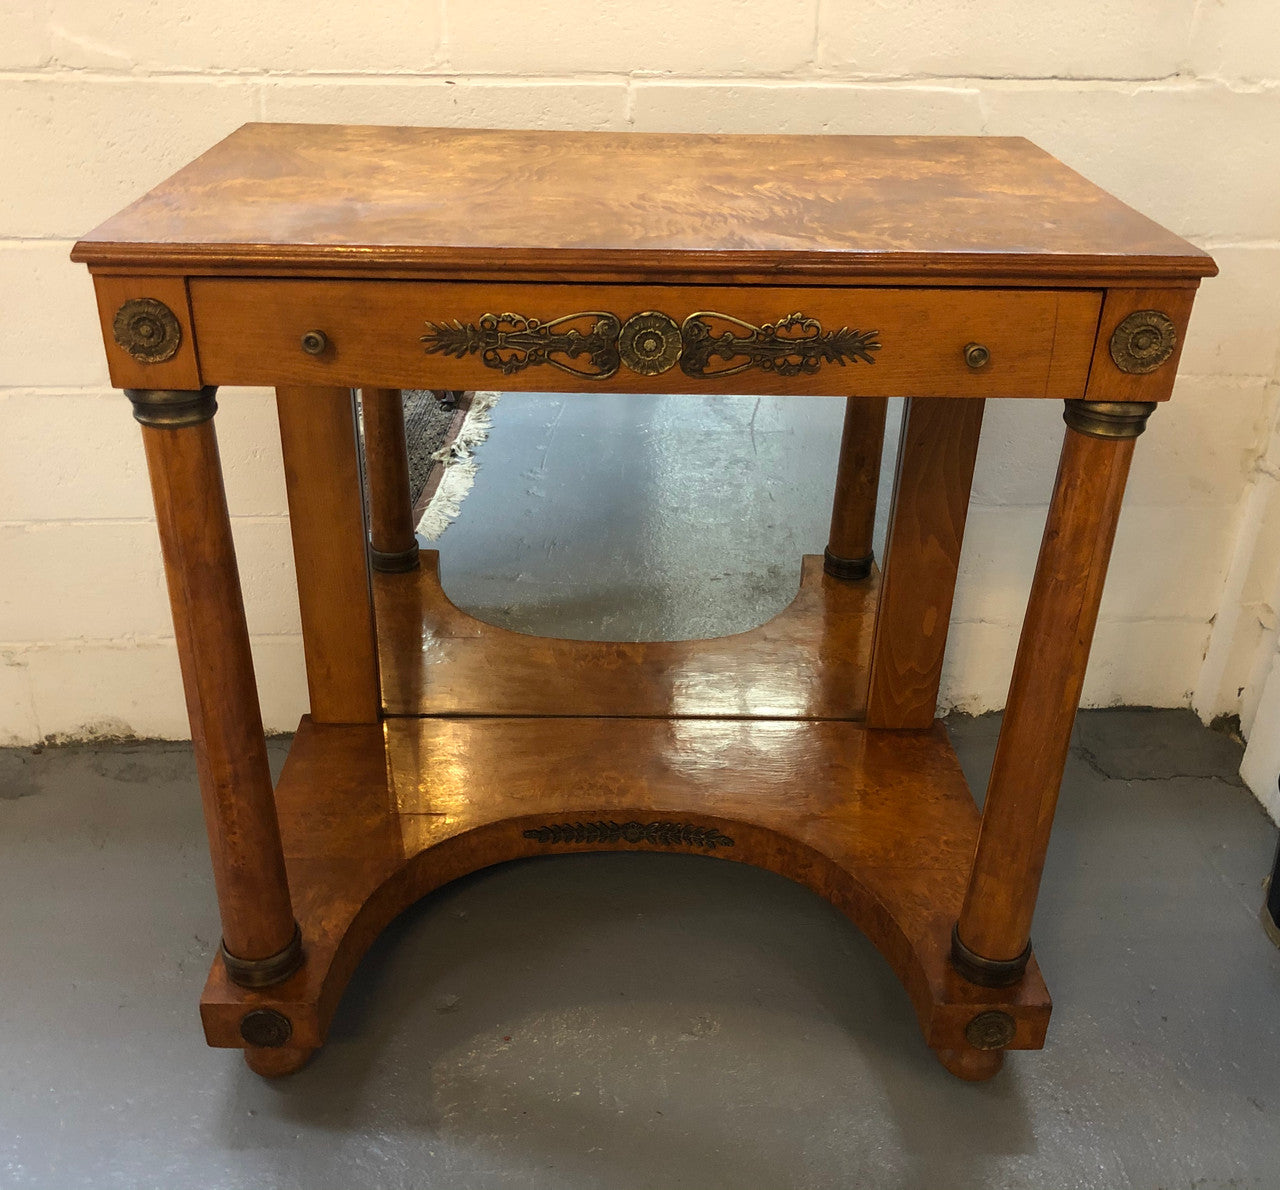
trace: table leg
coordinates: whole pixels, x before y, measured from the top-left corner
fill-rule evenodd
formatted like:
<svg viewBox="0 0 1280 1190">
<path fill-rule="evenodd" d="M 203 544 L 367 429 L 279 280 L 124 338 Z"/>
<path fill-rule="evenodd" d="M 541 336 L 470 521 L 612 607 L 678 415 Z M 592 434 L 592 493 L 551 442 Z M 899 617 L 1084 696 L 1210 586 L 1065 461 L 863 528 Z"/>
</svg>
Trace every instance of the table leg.
<svg viewBox="0 0 1280 1190">
<path fill-rule="evenodd" d="M 888 398 L 868 398 L 848 397 L 846 403 L 829 539 L 824 555 L 824 570 L 835 578 L 859 580 L 870 576 L 874 560 L 873 539 Z"/>
<path fill-rule="evenodd" d="M 1065 417 L 1067 429 L 987 793 L 976 852 L 964 902 L 952 940 L 952 964 L 972 982 L 986 986 L 1007 986 L 1021 979 L 1030 953 L 1030 926 L 1110 554 L 1136 437 L 1142 433 L 1154 403 L 1067 401 Z"/>
<path fill-rule="evenodd" d="M 365 388 L 361 390 L 364 429 L 365 462 L 370 504 L 370 562 L 375 570 L 391 573 L 406 572 L 417 568 L 419 549 L 415 535 L 402 393 L 399 389 Z"/>
<path fill-rule="evenodd" d="M 353 392 L 341 387 L 278 387 L 277 404 L 312 718 L 318 722 L 367 723 L 378 720 L 380 701 L 373 611 L 370 592 L 363 496 L 361 492 Z"/>
<path fill-rule="evenodd" d="M 230 978 L 244 987 L 261 987 L 281 982 L 294 972 L 302 961 L 301 941 L 290 900 L 245 617 L 214 426 L 215 388 L 196 391 L 126 390 L 142 429 L 172 610 L 222 924 L 222 955 Z"/>
<path fill-rule="evenodd" d="M 906 401 L 870 668 L 866 726 L 887 729 L 921 729 L 931 727 L 935 717 L 943 663 L 984 408 L 982 399 L 912 398 Z"/>
</svg>

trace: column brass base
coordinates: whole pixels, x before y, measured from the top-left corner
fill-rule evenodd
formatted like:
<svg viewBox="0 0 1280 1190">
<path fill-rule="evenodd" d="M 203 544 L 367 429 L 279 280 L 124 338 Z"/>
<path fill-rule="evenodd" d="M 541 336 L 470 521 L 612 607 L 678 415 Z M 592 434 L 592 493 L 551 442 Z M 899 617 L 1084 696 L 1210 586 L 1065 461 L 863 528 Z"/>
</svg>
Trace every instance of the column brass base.
<svg viewBox="0 0 1280 1190">
<path fill-rule="evenodd" d="M 1013 959 L 1005 960 L 993 960 L 979 955 L 969 949 L 960 939 L 957 926 L 953 926 L 951 937 L 951 964 L 967 981 L 983 987 L 999 988 L 1011 986 L 1022 979 L 1030 957 L 1032 948 L 1029 941 L 1020 955 Z"/>
<path fill-rule="evenodd" d="M 871 574 L 874 562 L 874 553 L 855 558 L 847 558 L 834 554 L 828 548 L 824 550 L 824 572 L 833 577 L 845 580 L 860 580 L 868 578 Z"/>
<path fill-rule="evenodd" d="M 414 545 L 403 551 L 389 552 L 380 551 L 371 545 L 369 549 L 370 564 L 374 570 L 383 573 L 404 573 L 419 568 L 419 546 L 415 541 Z"/>
<path fill-rule="evenodd" d="M 256 960 L 241 959 L 228 953 L 224 943 L 219 946 L 223 963 L 232 982 L 244 988 L 264 988 L 283 982 L 298 970 L 304 960 L 300 927 L 296 925 L 292 939 L 282 950 L 267 958 Z"/>
</svg>

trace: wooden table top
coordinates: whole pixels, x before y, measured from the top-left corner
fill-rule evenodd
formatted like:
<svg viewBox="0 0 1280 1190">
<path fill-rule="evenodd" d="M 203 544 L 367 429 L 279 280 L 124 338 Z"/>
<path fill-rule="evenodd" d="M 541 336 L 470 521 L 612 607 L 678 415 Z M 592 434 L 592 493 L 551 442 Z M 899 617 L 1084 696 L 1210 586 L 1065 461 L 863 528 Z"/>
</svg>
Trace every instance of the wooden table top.
<svg viewBox="0 0 1280 1190">
<path fill-rule="evenodd" d="M 1023 138 L 835 136 L 762 136 L 474 130 L 327 125 L 247 124 L 84 238 L 72 256 L 98 270 L 353 276 L 418 276 L 613 281 L 679 279 L 771 283 L 806 279 L 834 283 L 1058 280 L 1073 284 L 1194 280 L 1217 271 L 1207 254 L 1133 210 Z"/>
</svg>

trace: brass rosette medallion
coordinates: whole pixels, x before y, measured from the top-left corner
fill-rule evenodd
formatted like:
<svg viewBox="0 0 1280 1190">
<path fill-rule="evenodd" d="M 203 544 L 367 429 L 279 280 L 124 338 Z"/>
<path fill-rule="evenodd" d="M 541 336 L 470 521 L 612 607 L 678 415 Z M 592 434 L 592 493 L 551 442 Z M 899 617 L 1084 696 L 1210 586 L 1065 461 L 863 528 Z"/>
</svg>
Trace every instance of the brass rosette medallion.
<svg viewBox="0 0 1280 1190">
<path fill-rule="evenodd" d="M 173 312 L 162 302 L 151 297 L 127 300 L 117 312 L 113 321 L 113 336 L 116 343 L 132 357 L 144 363 L 158 363 L 172 358 L 177 352 L 182 340 L 181 327 Z"/>
<path fill-rule="evenodd" d="M 618 345 L 621 361 L 633 371 L 643 375 L 658 375 L 670 369 L 680 358 L 683 348 L 680 325 L 672 318 L 659 312 L 646 311 L 631 316 L 621 327 Z"/>
<path fill-rule="evenodd" d="M 1154 310 L 1142 310 L 1130 314 L 1118 325 L 1111 338 L 1110 352 L 1114 362 L 1121 371 L 1131 374 L 1147 374 L 1155 371 L 1170 358 L 1177 344 L 1177 330 L 1172 320 L 1162 312 Z"/>
<path fill-rule="evenodd" d="M 1014 1040 L 1016 1033 L 1016 1023 L 1011 1015 L 1002 1011 L 994 1010 L 981 1013 L 971 1020 L 965 1029 L 965 1039 L 976 1049 L 987 1051 L 1005 1048 Z"/>
<path fill-rule="evenodd" d="M 240 1026 L 241 1037 L 247 1044 L 263 1048 L 280 1048 L 286 1046 L 292 1035 L 292 1025 L 288 1018 L 275 1009 L 256 1009 L 247 1013 L 242 1019 Z"/>
</svg>

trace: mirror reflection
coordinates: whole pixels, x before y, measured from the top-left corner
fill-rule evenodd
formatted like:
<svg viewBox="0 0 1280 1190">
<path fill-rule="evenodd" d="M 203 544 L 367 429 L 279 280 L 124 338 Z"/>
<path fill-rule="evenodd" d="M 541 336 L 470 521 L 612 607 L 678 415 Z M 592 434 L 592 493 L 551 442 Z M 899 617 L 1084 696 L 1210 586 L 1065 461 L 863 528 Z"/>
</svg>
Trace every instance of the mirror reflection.
<svg viewBox="0 0 1280 1190">
<path fill-rule="evenodd" d="M 883 557 L 902 402 L 823 397 L 669 396 L 430 392 L 369 389 L 360 394 L 370 545 L 384 704 L 389 714 L 655 715 L 856 718 L 866 706 L 867 658 L 880 583 L 867 554 Z"/>
</svg>

